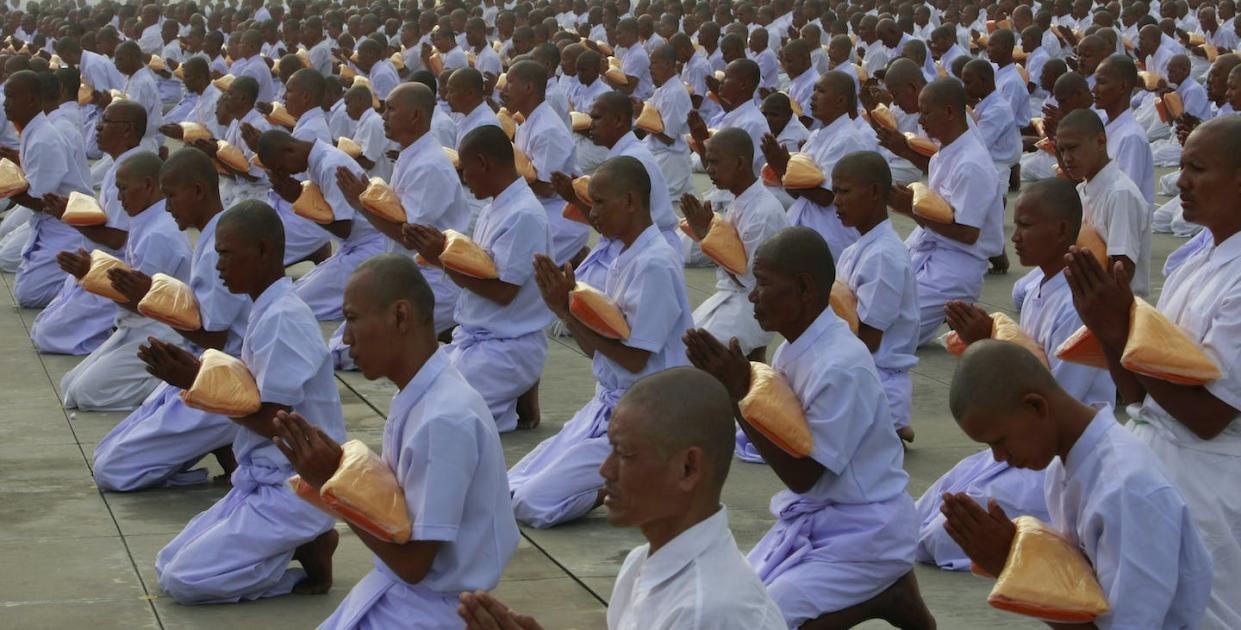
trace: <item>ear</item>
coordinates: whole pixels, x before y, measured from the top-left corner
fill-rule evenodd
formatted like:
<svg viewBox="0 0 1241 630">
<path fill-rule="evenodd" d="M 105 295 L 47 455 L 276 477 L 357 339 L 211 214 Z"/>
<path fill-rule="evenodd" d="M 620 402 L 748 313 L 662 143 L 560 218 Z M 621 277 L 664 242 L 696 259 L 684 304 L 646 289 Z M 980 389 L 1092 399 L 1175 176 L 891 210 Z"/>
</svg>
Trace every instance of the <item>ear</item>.
<svg viewBox="0 0 1241 630">
<path fill-rule="evenodd" d="M 702 448 L 694 446 L 685 450 L 679 458 L 678 483 L 681 489 L 688 492 L 702 483 L 706 474 L 706 455 Z"/>
</svg>

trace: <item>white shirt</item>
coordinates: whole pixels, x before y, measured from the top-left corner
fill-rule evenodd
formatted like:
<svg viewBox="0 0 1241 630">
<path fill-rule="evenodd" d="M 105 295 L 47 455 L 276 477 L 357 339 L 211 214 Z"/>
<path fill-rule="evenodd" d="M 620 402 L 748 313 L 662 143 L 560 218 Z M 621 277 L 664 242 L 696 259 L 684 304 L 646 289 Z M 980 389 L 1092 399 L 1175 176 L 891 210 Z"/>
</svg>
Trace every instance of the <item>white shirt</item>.
<svg viewBox="0 0 1241 630">
<path fill-rule="evenodd" d="M 371 69 L 369 78 L 372 89 L 379 99 L 386 100 L 392 90 L 400 84 L 400 78 L 394 66 L 390 60 L 386 59 L 381 59 L 374 64 Z"/>
<path fill-rule="evenodd" d="M 989 154 L 979 140 L 978 132 L 970 129 L 930 158 L 928 186 L 947 201 L 954 210 L 956 223 L 980 229 L 979 237 L 972 245 L 944 237 L 931 230 L 916 227 L 906 243 L 914 248 L 921 247 L 920 241 L 934 241 L 936 246 L 953 249 L 979 259 L 985 259 L 1000 253 L 1003 248 L 1003 210 L 997 173 Z"/>
<path fill-rule="evenodd" d="M 638 140 L 632 130 L 623 136 L 609 149 L 608 158 L 623 156 L 633 157 L 641 162 L 650 178 L 651 190 L 648 203 L 653 223 L 661 230 L 670 231 L 677 229 L 678 220 L 672 206 L 673 201 L 667 192 L 668 188 L 660 165 L 646 143 Z"/>
<path fill-rule="evenodd" d="M 438 106 L 433 109 L 431 130 L 442 146 L 455 149 L 458 146 L 454 144 L 457 137 L 457 131 L 456 124 L 450 115 Z"/>
<path fill-rule="evenodd" d="M 831 191 L 832 186 L 832 171 L 839 160 L 849 153 L 874 150 L 875 145 L 872 139 L 863 134 L 850 117 L 842 114 L 822 128 L 812 131 L 802 151 L 811 157 L 826 179 L 818 188 Z M 820 233 L 827 242 L 834 259 L 839 259 L 840 253 L 848 246 L 857 240 L 859 235 L 856 229 L 843 226 L 836 212 L 835 205 L 820 206 L 806 196 L 798 197 L 789 209 L 791 224 L 809 227 Z"/>
<path fill-rule="evenodd" d="M 353 207 L 347 201 L 337 182 L 337 172 L 339 167 L 344 167 L 358 177 L 366 179 L 366 174 L 353 158 L 326 142 L 316 141 L 310 152 L 308 160 L 307 178 L 318 186 L 323 196 L 332 210 L 334 221 L 352 221 L 350 235 L 342 242 L 342 247 L 356 247 L 371 241 L 377 241 L 380 235 L 370 222 L 363 217 L 359 217 Z"/>
<path fill-rule="evenodd" d="M 614 51 L 615 55 L 621 62 L 621 70 L 629 77 L 634 77 L 639 80 L 631 96 L 643 100 L 649 98 L 653 90 L 653 86 L 649 69 L 650 64 L 649 55 L 639 43 L 629 48 L 615 47 Z"/>
<path fill-rule="evenodd" d="M 758 63 L 760 71 L 760 87 L 774 89 L 779 86 L 779 79 L 778 77 L 780 66 L 775 54 L 770 47 L 758 53 L 756 53 L 749 49 L 746 50 L 746 57 Z"/>
<path fill-rule="evenodd" d="M 1022 151 L 1022 141 L 1019 129 L 1014 121 L 1012 110 L 1001 92 L 996 88 L 974 108 L 977 132 L 983 144 L 987 149 L 997 168 L 1007 168 L 1019 161 Z"/>
<path fill-rule="evenodd" d="M 721 507 L 714 515 L 696 524 L 668 542 L 653 555 L 649 555 L 649 543 L 637 547 L 628 555 L 616 579 L 608 609 L 608 629 L 616 630 L 781 630 L 787 627 L 780 611 L 751 567 L 739 551 L 729 527 L 726 508 Z"/>
<path fill-rule="evenodd" d="M 1116 398 L 1116 391 L 1110 373 L 1106 370 L 1061 360 L 1054 355 L 1060 345 L 1081 328 L 1082 322 L 1073 304 L 1071 291 L 1064 273 L 1060 272 L 1050 279 L 1045 279 L 1041 269 L 1035 268 L 1031 273 L 1032 284 L 1020 307 L 1019 327 L 1042 348 L 1047 359 L 1052 375 L 1064 390 L 1079 401 L 1097 408 L 1113 404 Z"/>
<path fill-rule="evenodd" d="M 719 129 L 734 127 L 744 129 L 751 138 L 754 147 L 762 147 L 762 137 L 771 132 L 768 122 L 752 99 L 749 100 L 729 112 L 721 112 L 722 116 L 710 122 L 709 126 Z M 765 158 L 760 150 L 756 150 L 754 157 L 754 170 L 756 174 L 765 162 Z"/>
<path fill-rule="evenodd" d="M 745 252 L 747 268 L 744 274 L 735 277 L 722 267 L 716 269 L 716 290 L 748 294 L 756 284 L 753 267 L 756 251 L 762 244 L 781 230 L 789 226 L 788 218 L 782 205 L 764 186 L 761 179 L 756 179 L 753 184 L 730 202 L 721 217 L 736 228 Z"/>
<path fill-rule="evenodd" d="M 147 114 L 147 126 L 144 139 L 153 138 L 162 124 L 162 110 L 163 106 L 154 73 L 148 68 L 144 66 L 128 78 L 122 90 L 126 98 L 142 105 Z"/>
<path fill-rule="evenodd" d="M 814 87 L 820 78 L 819 72 L 812 67 L 801 74 L 792 79 L 787 89 L 787 93 L 790 99 L 796 102 L 800 108 L 803 116 L 812 117 L 811 110 L 811 105 L 813 97 Z M 856 74 L 850 72 L 850 74 L 856 78 Z"/>
<path fill-rule="evenodd" d="M 1115 161 L 1123 172 L 1137 185 L 1148 205 L 1154 203 L 1155 195 L 1155 180 L 1153 155 L 1150 144 L 1143 129 L 1136 120 L 1132 109 L 1127 109 L 1115 119 L 1107 122 L 1105 129 L 1107 136 L 1107 148 L 1109 156 Z"/>
<path fill-rule="evenodd" d="M 380 178 L 386 181 L 390 179 L 392 171 L 392 163 L 386 155 L 389 149 L 394 148 L 394 144 L 386 137 L 384 130 L 384 121 L 377 111 L 368 107 L 364 111 L 356 123 L 352 139 L 362 148 L 362 156 L 374 163 L 369 175 Z"/>
<path fill-rule="evenodd" d="M 1107 165 L 1088 182 L 1078 183 L 1077 188 L 1083 205 L 1083 222 L 1094 228 L 1107 245 L 1107 256 L 1125 256 L 1136 265 L 1134 275 L 1130 287 L 1136 295 L 1145 296 L 1150 291 L 1149 276 L 1151 253 L 1151 223 L 1152 217 L 1149 207 L 1136 185 L 1122 172 L 1115 161 L 1109 161 Z"/>
<path fill-rule="evenodd" d="M 688 114 L 693 109 L 689 94 L 682 81 L 674 75 L 654 91 L 649 102 L 653 103 L 661 115 L 664 127 L 663 135 L 673 138 L 672 144 L 666 144 L 650 134 L 644 139 L 652 153 L 670 152 L 687 154 L 689 150 L 684 138 L 688 131 Z"/>
<path fill-rule="evenodd" d="M 456 137 L 453 148 L 459 147 L 461 143 L 469 132 L 477 128 L 485 126 L 499 126 L 498 118 L 485 101 L 479 103 L 473 110 L 459 120 L 456 125 Z"/>
<path fill-rule="evenodd" d="M 920 318 L 917 296 L 917 285 L 913 275 L 909 254 L 893 227 L 890 219 L 885 219 L 843 251 L 837 265 L 837 277 L 845 281 L 857 298 L 857 312 L 860 323 L 883 332 L 879 349 L 872 355 L 877 368 L 891 370 L 907 370 L 917 364 L 916 352 Z"/>
</svg>

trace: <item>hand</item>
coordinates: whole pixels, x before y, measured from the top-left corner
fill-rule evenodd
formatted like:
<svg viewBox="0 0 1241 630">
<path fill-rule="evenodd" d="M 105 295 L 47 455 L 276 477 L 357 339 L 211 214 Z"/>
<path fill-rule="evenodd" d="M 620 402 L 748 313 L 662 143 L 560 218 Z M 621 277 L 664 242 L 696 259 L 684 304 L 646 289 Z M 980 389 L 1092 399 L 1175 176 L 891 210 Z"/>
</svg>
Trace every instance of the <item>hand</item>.
<svg viewBox="0 0 1241 630">
<path fill-rule="evenodd" d="M 201 365 L 200 361 L 184 349 L 153 337 L 148 337 L 148 345 L 139 345 L 137 356 L 146 365 L 147 372 L 174 387 L 181 389 L 189 389 L 193 384 Z"/>
<path fill-rule="evenodd" d="M 868 112 L 881 103 L 890 103 L 892 99 L 891 95 L 883 88 L 876 86 L 868 86 L 860 91 L 860 99 L 864 107 Z"/>
<path fill-rule="evenodd" d="M 1066 258 L 1067 266 L 1064 272 L 1072 293 L 1074 306 L 1086 327 L 1093 333 L 1103 347 L 1118 356 L 1123 352 L 1129 335 L 1134 298 L 1121 262 L 1116 262 L 1110 275 L 1105 271 L 1090 252 L 1071 246 Z"/>
<path fill-rule="evenodd" d="M 691 110 L 687 119 L 687 123 L 691 137 L 698 141 L 700 144 L 705 142 L 710 134 L 705 122 L 697 111 Z"/>
<path fill-rule="evenodd" d="M 0 147 L 0 158 L 8 159 L 16 164 L 20 165 L 21 163 L 19 150 L 5 147 Z"/>
<path fill-rule="evenodd" d="M 94 91 L 90 102 L 101 109 L 105 109 L 112 102 L 112 98 L 110 92 L 104 91 Z"/>
<path fill-rule="evenodd" d="M 566 263 L 563 268 L 558 268 L 550 258 L 541 254 L 536 254 L 533 261 L 535 278 L 545 303 L 555 316 L 561 319 L 565 319 L 570 315 L 569 306 L 569 295 L 576 284 L 573 267 Z"/>
<path fill-rule="evenodd" d="M 80 248 L 76 251 L 63 251 L 57 254 L 57 261 L 60 268 L 74 277 L 75 279 L 80 280 L 88 273 L 91 265 L 89 253 Z"/>
<path fill-rule="evenodd" d="M 152 284 L 152 278 L 139 270 L 114 268 L 108 271 L 108 276 L 114 288 L 121 293 L 132 303 L 140 302 L 148 293 Z"/>
<path fill-rule="evenodd" d="M 159 127 L 159 132 L 168 137 L 179 140 L 183 139 L 183 130 L 179 124 L 164 124 Z"/>
<path fill-rule="evenodd" d="M 466 623 L 466 630 L 542 630 L 542 626 L 531 617 L 516 613 L 485 591 L 470 592 L 462 593 L 459 597 L 460 604 L 458 613 Z"/>
<path fill-rule="evenodd" d="M 273 110 L 273 105 L 269 102 L 265 102 L 259 101 L 255 103 L 254 108 L 262 114 L 266 116 L 266 115 L 270 115 Z"/>
<path fill-rule="evenodd" d="M 944 306 L 946 320 L 951 329 L 955 331 L 964 343 L 968 345 L 980 340 L 992 338 L 993 330 L 993 320 L 984 310 L 974 305 L 959 301 L 950 301 Z"/>
<path fill-rule="evenodd" d="M 748 393 L 750 386 L 751 368 L 736 338 L 732 338 L 727 348 L 704 329 L 688 329 L 683 338 L 691 364 L 715 376 L 726 388 L 733 402 L 739 401 Z"/>
<path fill-rule="evenodd" d="M 414 249 L 429 263 L 436 266 L 442 266 L 439 259 L 446 245 L 446 239 L 442 232 L 431 226 L 419 224 L 406 224 L 402 226 L 403 245 L 408 249 Z"/>
<path fill-rule="evenodd" d="M 273 422 L 277 434 L 271 439 L 283 453 L 303 480 L 315 488 L 319 488 L 333 476 L 339 467 L 343 449 L 334 440 L 320 429 L 310 424 L 299 414 L 295 412 L 290 413 L 282 410 L 277 412 Z"/>
<path fill-rule="evenodd" d="M 783 147 L 779 143 L 773 134 L 767 132 L 763 137 L 761 143 L 761 150 L 768 164 L 779 178 L 783 178 L 785 174 L 790 156 L 789 152 Z"/>
<path fill-rule="evenodd" d="M 713 74 L 709 74 L 703 78 L 708 91 L 716 93 L 718 95 L 720 91 L 721 82 Z"/>
<path fill-rule="evenodd" d="M 563 172 L 557 171 L 552 174 L 550 183 L 557 194 L 565 200 L 571 203 L 577 202 L 577 196 L 572 184 L 572 178 Z"/>
<path fill-rule="evenodd" d="M 46 193 L 43 198 L 44 203 L 43 212 L 59 220 L 63 215 L 67 207 L 67 197 L 58 195 L 53 193 Z"/>
<path fill-rule="evenodd" d="M 210 157 L 214 158 L 218 152 L 218 146 L 214 139 L 205 139 L 201 138 L 195 140 L 190 143 L 191 146 L 203 152 Z M 235 169 L 229 168 L 235 172 Z"/>
<path fill-rule="evenodd" d="M 904 135 L 899 130 L 889 129 L 878 124 L 872 120 L 871 126 L 874 130 L 879 144 L 890 151 L 894 153 L 902 152 L 908 150 L 908 143 Z"/>
<path fill-rule="evenodd" d="M 273 189 L 283 198 L 287 201 L 291 200 L 295 200 L 300 196 L 302 189 L 302 184 L 288 175 L 274 171 L 270 171 L 268 178 Z"/>
<path fill-rule="evenodd" d="M 895 184 L 891 188 L 889 194 L 888 203 L 889 207 L 901 214 L 908 215 L 912 215 L 912 190 L 907 186 Z"/>
<path fill-rule="evenodd" d="M 348 201 L 352 203 L 356 203 L 360 195 L 365 191 L 369 184 L 368 180 L 357 176 L 349 169 L 342 166 L 337 168 L 336 177 L 338 186 Z"/>
<path fill-rule="evenodd" d="M 990 500 L 986 511 L 965 493 L 958 494 L 944 493 L 941 511 L 946 519 L 944 529 L 975 564 L 991 576 L 999 576 L 1005 566 L 1016 532 L 1015 526 L 994 499 Z"/>
<path fill-rule="evenodd" d="M 420 52 L 420 56 L 424 63 L 433 55 L 433 51 L 432 47 L 428 44 L 423 43 L 421 47 Z"/>
<path fill-rule="evenodd" d="M 772 88 L 766 88 L 760 87 L 758 91 L 760 99 L 765 99 L 769 96 L 777 91 L 776 89 Z"/>
<path fill-rule="evenodd" d="M 248 123 L 243 123 L 241 127 L 241 136 L 244 142 L 245 142 L 252 152 L 257 152 L 258 141 L 261 134 L 259 130 Z"/>
<path fill-rule="evenodd" d="M 692 194 L 686 193 L 681 197 L 681 209 L 689 226 L 698 240 L 704 238 L 709 230 L 714 214 L 711 208 L 710 202 L 702 203 Z"/>
<path fill-rule="evenodd" d="M 394 162 L 399 159 L 400 151 L 393 149 L 387 151 L 386 154 L 389 160 L 394 161 Z"/>
</svg>

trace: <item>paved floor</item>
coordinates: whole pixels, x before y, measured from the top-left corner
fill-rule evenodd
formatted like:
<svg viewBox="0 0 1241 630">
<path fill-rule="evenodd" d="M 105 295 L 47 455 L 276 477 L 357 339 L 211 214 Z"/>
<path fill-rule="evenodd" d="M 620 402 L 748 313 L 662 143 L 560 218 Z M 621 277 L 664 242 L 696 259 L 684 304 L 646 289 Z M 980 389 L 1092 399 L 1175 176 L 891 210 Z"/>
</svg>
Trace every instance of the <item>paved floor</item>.
<svg viewBox="0 0 1241 630">
<path fill-rule="evenodd" d="M 121 494 L 100 492 L 92 482 L 90 462 L 95 443 L 127 414 L 68 412 L 58 403 L 57 384 L 78 358 L 37 355 L 27 333 L 35 312 L 16 308 L 8 290 L 3 293 L 0 317 L 0 506 L 0 627 L 20 629 L 83 627 L 97 628 L 310 628 L 326 617 L 372 564 L 372 556 L 346 527 L 338 526 L 343 540 L 336 554 L 336 584 L 327 596 L 292 596 L 237 605 L 187 607 L 176 604 L 161 592 L 153 571 L 154 555 L 193 516 L 225 493 L 223 487 L 211 486 Z M 603 628 L 605 607 L 616 572 L 629 549 L 642 541 L 637 531 L 612 529 L 598 512 L 579 522 L 546 531 L 524 529 L 521 544 L 496 593 L 513 607 L 536 616 L 549 628 Z M 954 362 L 942 349 L 931 347 L 919 351 L 920 363 L 914 370 L 914 422 L 918 438 L 904 459 L 915 498 L 959 459 L 978 450 L 956 427 L 947 410 L 946 393 Z M 507 434 L 502 438 L 510 464 L 556 430 L 590 397 L 593 385 L 589 362 L 568 339 L 553 339 L 542 384 L 544 422 L 537 431 Z M 954 574 L 920 566 L 916 572 L 925 598 L 941 628 L 1033 628 L 1039 625 L 987 607 L 988 581 L 965 574 Z M 781 484 L 766 466 L 736 463 L 724 491 L 732 526 L 741 549 L 751 547 L 774 520 L 766 506 Z M 348 432 L 378 450 L 382 441 L 383 415 L 395 390 L 389 383 L 368 382 L 353 372 L 338 375 Z M 987 277 L 981 301 L 987 309 L 1013 311 L 1009 290 L 1022 271 L 1017 265 L 1008 276 Z M 714 279 L 710 270 L 689 269 L 686 276 L 695 306 L 711 293 Z M 1163 285 L 1158 270 L 1179 239 L 1156 235 L 1152 277 L 1155 292 Z M 898 219 L 898 230 L 907 234 L 912 223 Z M 11 288 L 11 275 L 0 277 Z"/>
</svg>

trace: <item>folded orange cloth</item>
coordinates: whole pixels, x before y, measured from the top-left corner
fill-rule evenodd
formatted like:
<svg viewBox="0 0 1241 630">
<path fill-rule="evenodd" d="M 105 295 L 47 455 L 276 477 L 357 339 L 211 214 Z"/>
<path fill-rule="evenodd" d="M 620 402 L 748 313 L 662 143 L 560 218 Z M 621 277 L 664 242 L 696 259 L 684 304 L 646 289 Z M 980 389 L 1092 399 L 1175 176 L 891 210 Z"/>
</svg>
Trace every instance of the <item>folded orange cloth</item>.
<svg viewBox="0 0 1241 630">
<path fill-rule="evenodd" d="M 613 55 L 614 50 L 608 43 L 601 40 L 596 40 L 595 43 L 597 49 L 602 55 L 609 56 Z"/>
<path fill-rule="evenodd" d="M 498 273 L 493 260 L 486 252 L 468 237 L 452 229 L 448 229 L 443 232 L 446 239 L 445 247 L 440 257 L 441 264 L 446 268 L 465 275 L 481 279 L 498 279 Z M 418 257 L 420 262 L 425 262 Z"/>
<path fill-rule="evenodd" d="M 343 136 L 336 139 L 336 147 L 351 157 L 356 159 L 362 155 L 363 151 L 362 147 L 353 140 Z"/>
<path fill-rule="evenodd" d="M 216 144 L 217 148 L 216 155 L 216 159 L 230 168 L 238 172 L 248 173 L 250 166 L 240 148 L 235 147 L 223 140 L 217 140 Z"/>
<path fill-rule="evenodd" d="M 1007 561 L 988 598 L 988 602 L 992 607 L 1054 623 L 1076 624 L 1089 622 L 1110 612 L 1110 606 L 1089 562 L 1077 546 L 1066 540 L 1048 526 L 1032 516 L 1019 516 L 1013 520 L 1017 529 Z"/>
<path fill-rule="evenodd" d="M 368 78 L 363 76 L 354 76 L 352 83 L 351 88 L 361 87 L 365 87 L 370 91 L 372 98 L 372 107 L 379 110 L 381 103 Z"/>
<path fill-rule="evenodd" d="M 846 322 L 852 332 L 856 335 L 859 329 L 860 322 L 857 312 L 857 300 L 856 296 L 846 282 L 836 279 L 833 283 L 829 296 L 829 304 L 836 315 Z"/>
<path fill-rule="evenodd" d="M 583 132 L 589 130 L 591 123 L 591 119 L 589 114 L 575 111 L 570 113 L 572 131 L 577 132 Z"/>
<path fill-rule="evenodd" d="M 501 107 L 497 114 L 497 119 L 501 128 L 509 138 L 511 142 L 515 136 L 517 127 L 517 123 L 509 111 L 505 107 Z"/>
<path fill-rule="evenodd" d="M 1157 89 L 1161 77 L 1156 72 L 1146 71 L 1138 72 L 1139 78 L 1146 90 L 1153 90 Z"/>
<path fill-rule="evenodd" d="M 352 68 L 349 64 L 341 63 L 339 66 L 339 77 L 341 81 L 348 85 L 353 79 L 357 77 L 357 73 Z"/>
<path fill-rule="evenodd" d="M 77 100 L 80 106 L 84 106 L 90 103 L 93 98 L 94 89 L 90 83 L 84 80 L 83 80 L 80 85 L 78 92 L 78 96 Z"/>
<path fill-rule="evenodd" d="M 623 84 L 628 81 L 628 77 L 620 67 L 609 67 L 605 74 L 605 78 L 611 83 L 616 84 Z"/>
<path fill-rule="evenodd" d="M 393 53 L 389 58 L 389 60 L 398 71 L 405 69 L 405 63 L 403 55 L 399 51 Z"/>
<path fill-rule="evenodd" d="M 588 215 L 588 211 L 574 202 L 571 202 L 566 204 L 562 212 L 562 217 L 569 220 L 586 225 L 590 225 Z"/>
<path fill-rule="evenodd" d="M 137 307 L 139 312 L 150 318 L 168 325 L 178 330 L 189 331 L 199 330 L 202 325 L 199 305 L 189 285 L 174 277 L 161 273 L 157 273 L 152 276 L 152 285 Z"/>
<path fill-rule="evenodd" d="M 232 83 L 235 78 L 233 74 L 226 74 L 214 80 L 213 81 L 213 85 L 222 92 L 227 92 Z"/>
<path fill-rule="evenodd" d="M 895 116 L 886 105 L 880 103 L 873 109 L 868 112 L 869 119 L 882 127 L 892 130 L 897 130 L 897 122 Z"/>
<path fill-rule="evenodd" d="M 1167 124 L 1181 116 L 1184 112 L 1184 107 L 1183 102 L 1179 94 L 1174 92 L 1168 92 L 1156 98 L 1155 103 L 1156 109 L 1161 121 Z"/>
<path fill-rule="evenodd" d="M 151 55 L 151 56 L 147 63 L 147 67 L 153 71 L 158 72 L 167 70 L 167 66 L 164 60 L 159 55 Z"/>
<path fill-rule="evenodd" d="M 577 282 L 575 287 L 570 293 L 570 311 L 577 320 L 601 336 L 613 339 L 626 340 L 630 334 L 630 329 L 621 310 L 604 293 L 585 283 Z"/>
<path fill-rule="evenodd" d="M 1107 245 L 1100 234 L 1093 227 L 1088 224 L 1083 222 L 1080 226 L 1076 244 L 1078 248 L 1088 250 L 1095 258 L 1102 268 L 1107 269 L 1110 267 L 1107 251 Z"/>
<path fill-rule="evenodd" d="M 446 147 L 441 147 L 442 151 L 449 159 L 454 169 L 460 169 L 460 161 L 458 152 L 454 149 Z"/>
<path fill-rule="evenodd" d="M 442 55 L 437 51 L 429 57 L 427 62 L 428 70 L 430 70 L 435 77 L 439 77 L 442 73 L 444 68 L 444 61 Z"/>
<path fill-rule="evenodd" d="M 574 179 L 572 185 L 576 196 L 579 203 L 587 207 L 592 205 L 591 199 L 589 191 L 589 186 L 591 179 L 591 175 L 583 175 Z"/>
<path fill-rule="evenodd" d="M 825 176 L 811 157 L 804 153 L 793 153 L 790 157 L 786 167 L 786 171 L 782 183 L 785 188 L 798 189 L 810 189 L 820 187 L 826 180 Z"/>
<path fill-rule="evenodd" d="M 1028 54 L 1021 48 L 1020 44 L 1014 45 L 1012 56 L 1014 62 L 1024 62 L 1028 58 Z M 1025 70 L 1019 64 L 1018 65 L 1019 69 Z M 1026 81 L 1028 84 L 1028 73 L 1026 76 Z"/>
<path fill-rule="evenodd" d="M 506 86 L 507 82 L 507 74 L 503 72 L 498 75 L 494 88 L 495 92 L 500 92 Z"/>
<path fill-rule="evenodd" d="M 793 113 L 793 115 L 799 118 L 805 116 L 804 111 L 800 103 L 795 99 L 789 96 L 790 107 Z M 783 93 L 787 96 L 787 93 Z"/>
<path fill-rule="evenodd" d="M 368 211 L 394 223 L 404 223 L 408 220 L 405 210 L 397 194 L 382 178 L 372 176 L 369 180 L 367 187 L 359 196 L 359 203 Z"/>
<path fill-rule="evenodd" d="M 1022 78 L 1023 84 L 1027 84 L 1031 83 L 1029 74 L 1024 65 L 1020 63 L 1015 64 L 1015 65 L 1020 77 Z M 1024 61 L 1025 57 L 1024 52 L 1018 60 L 1015 56 L 1014 58 L 1018 61 Z"/>
<path fill-rule="evenodd" d="M 183 142 L 188 143 L 201 139 L 208 140 L 211 138 L 211 133 L 203 125 L 193 122 L 180 122 L 179 125 L 181 129 Z"/>
<path fill-rule="evenodd" d="M 538 175 L 537 170 L 527 155 L 515 145 L 513 145 L 514 158 L 516 170 L 519 175 L 526 179 L 527 182 L 533 182 L 538 180 Z"/>
<path fill-rule="evenodd" d="M 1030 121 L 1031 126 L 1038 136 L 1046 138 L 1046 123 L 1044 117 L 1032 117 Z"/>
<path fill-rule="evenodd" d="M 293 204 L 293 209 L 296 214 L 320 224 L 328 224 L 333 222 L 334 218 L 333 210 L 324 197 L 321 190 L 314 182 L 307 180 L 302 183 L 302 191 L 298 198 Z"/>
<path fill-rule="evenodd" d="M 785 452 L 797 458 L 807 457 L 813 450 L 814 440 L 806 419 L 802 405 L 783 377 L 768 365 L 751 361 L 751 378 L 748 393 L 738 402 L 739 410 L 747 422 Z"/>
<path fill-rule="evenodd" d="M 200 368 L 190 389 L 181 392 L 180 396 L 186 405 L 200 410 L 230 417 L 243 417 L 257 412 L 261 407 L 260 392 L 253 376 L 242 361 L 223 352 L 208 348 L 200 357 Z"/>
<path fill-rule="evenodd" d="M 343 517 L 326 504 L 320 494 L 320 491 L 312 486 L 296 474 L 289 478 L 287 482 L 289 486 L 299 498 L 316 508 L 334 518 L 343 520 Z"/>
<path fill-rule="evenodd" d="M 1209 42 L 1202 45 L 1202 47 L 1204 52 L 1209 63 L 1213 63 L 1219 57 L 1219 51 L 1217 47 Z"/>
<path fill-rule="evenodd" d="M 1184 385 L 1202 385 L 1216 380 L 1222 376 L 1221 368 L 1181 328 L 1144 300 L 1135 296 L 1131 314 L 1130 332 L 1121 359 L 1122 366 L 1129 370 L 1146 376 Z M 1059 359 L 1106 369 L 1108 365 L 1102 349 L 1094 335 L 1084 325 L 1058 347 L 1055 354 Z"/>
<path fill-rule="evenodd" d="M 712 218 L 707 235 L 700 241 L 703 254 L 707 256 L 731 274 L 738 275 L 743 275 L 748 271 L 747 260 L 747 254 L 738 232 L 734 225 L 717 215 Z"/>
<path fill-rule="evenodd" d="M 267 120 L 272 124 L 289 128 L 295 127 L 297 121 L 281 103 L 273 103 L 271 113 L 266 116 Z"/>
<path fill-rule="evenodd" d="M 1026 349 L 1038 359 L 1044 366 L 1048 366 L 1048 360 L 1042 347 L 1021 329 L 1018 323 L 1002 312 L 995 312 L 990 314 L 992 321 L 992 329 L 991 338 L 998 341 L 1004 341 L 1014 343 Z M 943 343 L 949 353 L 955 356 L 959 356 L 966 350 L 967 345 L 954 330 L 944 335 Z"/>
<path fill-rule="evenodd" d="M 1057 150 L 1054 139 L 1044 137 L 1035 143 L 1035 147 L 1053 156 L 1056 156 Z"/>
<path fill-rule="evenodd" d="M 916 152 L 923 156 L 928 157 L 932 156 L 938 152 L 938 145 L 933 141 L 928 138 L 921 137 L 912 132 L 905 132 L 904 135 L 908 146 Z"/>
<path fill-rule="evenodd" d="M 634 127 L 654 134 L 662 134 L 665 128 L 662 116 L 653 101 L 647 101 L 644 105 L 634 124 Z"/>
<path fill-rule="evenodd" d="M 74 190 L 68 197 L 66 209 L 61 218 L 62 223 L 73 226 L 95 226 L 104 225 L 107 221 L 107 215 L 94 197 Z"/>
<path fill-rule="evenodd" d="M 781 187 L 782 185 L 779 177 L 771 167 L 770 164 L 764 163 L 764 164 L 761 170 L 761 178 L 764 185 L 770 187 Z"/>
<path fill-rule="evenodd" d="M 129 299 L 114 288 L 108 274 L 109 269 L 130 269 L 130 266 L 120 259 L 97 248 L 90 253 L 91 262 L 90 269 L 78 282 L 83 289 L 94 294 L 111 299 L 117 302 L 125 302 Z"/>
<path fill-rule="evenodd" d="M 30 189 L 30 182 L 26 180 L 26 176 L 25 172 L 21 170 L 21 166 L 17 166 L 17 162 L 11 160 L 3 156 L 0 160 L 0 198 L 4 198 L 13 196 Z M 108 217 L 104 217 L 106 221 Z"/>
<path fill-rule="evenodd" d="M 852 66 L 855 72 L 860 83 L 865 84 L 869 79 L 869 75 L 861 65 L 854 63 Z"/>
<path fill-rule="evenodd" d="M 933 222 L 945 224 L 952 224 L 955 220 L 955 214 L 951 206 L 938 194 L 925 185 L 919 182 L 915 182 L 909 185 L 913 195 L 912 205 L 914 215 Z"/>
<path fill-rule="evenodd" d="M 403 491 L 393 472 L 378 454 L 373 452 L 360 440 L 354 439 L 341 444 L 342 456 L 336 472 L 320 488 L 320 496 L 324 503 L 345 520 L 361 528 L 375 537 L 385 541 L 400 544 L 407 542 L 411 535 L 412 525 Z"/>
</svg>

